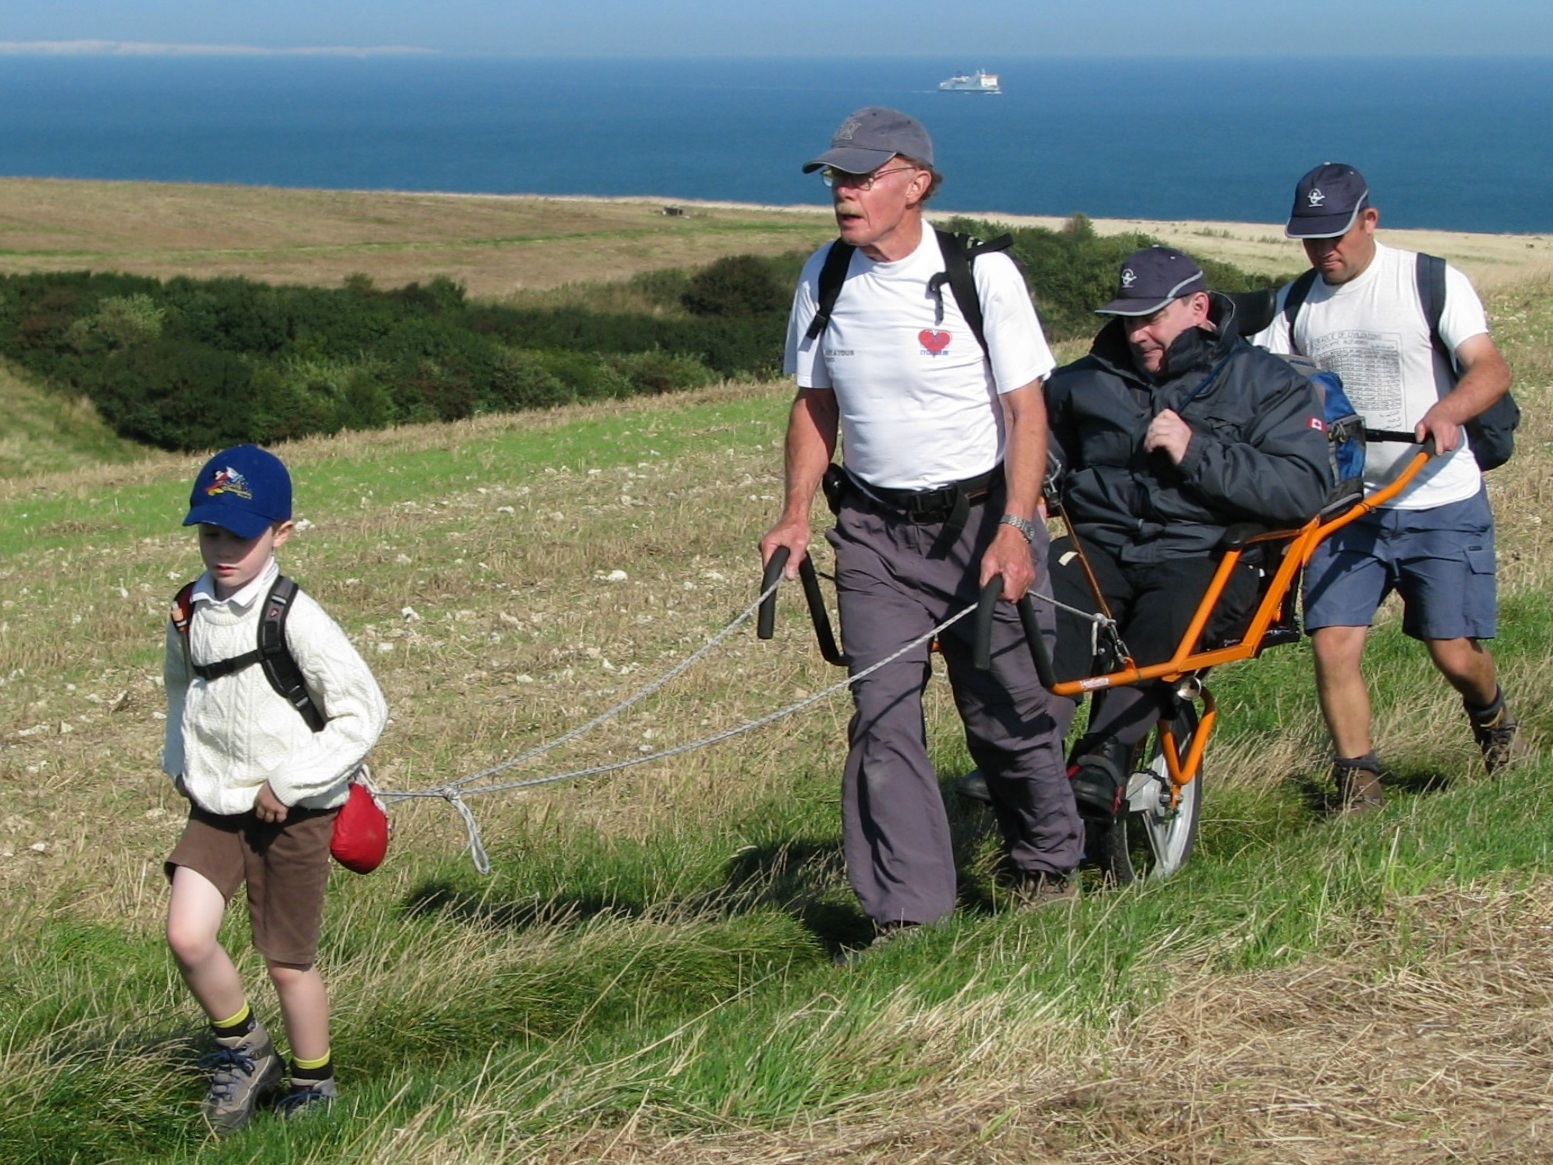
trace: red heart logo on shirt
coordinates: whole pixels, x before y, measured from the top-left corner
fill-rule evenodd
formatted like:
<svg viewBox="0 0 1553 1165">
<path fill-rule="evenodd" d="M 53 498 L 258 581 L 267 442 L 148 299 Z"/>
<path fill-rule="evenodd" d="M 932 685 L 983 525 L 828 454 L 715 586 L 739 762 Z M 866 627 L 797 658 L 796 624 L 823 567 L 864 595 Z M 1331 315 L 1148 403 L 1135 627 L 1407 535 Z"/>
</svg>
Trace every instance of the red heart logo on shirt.
<svg viewBox="0 0 1553 1165">
<path fill-rule="evenodd" d="M 950 344 L 951 336 L 948 332 L 924 330 L 919 333 L 919 339 L 924 348 L 930 353 L 935 355 L 943 351 Z"/>
</svg>

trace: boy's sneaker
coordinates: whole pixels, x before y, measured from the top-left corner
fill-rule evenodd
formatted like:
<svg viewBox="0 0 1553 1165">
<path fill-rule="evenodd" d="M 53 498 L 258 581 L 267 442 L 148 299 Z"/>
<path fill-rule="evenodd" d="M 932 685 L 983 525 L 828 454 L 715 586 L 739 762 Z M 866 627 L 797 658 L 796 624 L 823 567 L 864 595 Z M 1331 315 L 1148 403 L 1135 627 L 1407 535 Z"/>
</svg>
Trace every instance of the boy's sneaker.
<svg viewBox="0 0 1553 1165">
<path fill-rule="evenodd" d="M 327 1109 L 339 1096 L 333 1077 L 303 1085 L 293 1082 L 292 1089 L 277 1102 L 277 1114 L 285 1118 L 292 1118 L 311 1112 Z"/>
<path fill-rule="evenodd" d="M 217 1039 L 217 1049 L 199 1059 L 199 1066 L 213 1071 L 203 1109 L 206 1120 L 217 1133 L 224 1134 L 238 1131 L 250 1120 L 261 1098 L 276 1086 L 284 1071 L 283 1064 L 263 1026 L 258 1024 L 246 1035 Z"/>
<path fill-rule="evenodd" d="M 1337 812 L 1342 815 L 1353 816 L 1365 814 L 1383 807 L 1384 799 L 1381 774 L 1377 768 L 1368 763 L 1357 764 L 1342 758 L 1335 758 L 1332 767 L 1332 779 L 1338 795 Z"/>
<path fill-rule="evenodd" d="M 1518 735 L 1518 723 L 1501 700 L 1498 712 L 1489 722 L 1481 723 L 1469 713 L 1473 733 L 1482 755 L 1486 771 L 1490 776 L 1524 758 L 1527 752 L 1525 741 Z"/>
</svg>

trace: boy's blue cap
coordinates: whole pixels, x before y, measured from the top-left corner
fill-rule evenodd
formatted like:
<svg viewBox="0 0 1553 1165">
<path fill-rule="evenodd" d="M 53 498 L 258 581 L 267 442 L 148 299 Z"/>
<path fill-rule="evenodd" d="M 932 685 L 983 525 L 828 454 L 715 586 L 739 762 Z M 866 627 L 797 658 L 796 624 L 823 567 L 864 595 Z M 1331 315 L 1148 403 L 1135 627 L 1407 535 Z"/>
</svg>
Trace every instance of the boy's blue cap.
<svg viewBox="0 0 1553 1165">
<path fill-rule="evenodd" d="M 1305 174 L 1297 185 L 1286 232 L 1289 237 L 1297 239 L 1338 237 L 1346 234 L 1353 225 L 1360 211 L 1369 205 L 1369 188 L 1362 175 L 1353 167 L 1340 163 L 1324 163 Z"/>
<path fill-rule="evenodd" d="M 1203 273 L 1197 263 L 1183 252 L 1170 247 L 1152 246 L 1135 252 L 1124 260 L 1119 275 L 1116 297 L 1096 311 L 1100 314 L 1131 316 L 1149 316 L 1177 298 L 1207 289 Z"/>
<path fill-rule="evenodd" d="M 252 444 L 225 449 L 211 458 L 199 472 L 190 495 L 190 510 L 184 521 L 184 526 L 207 523 L 222 527 L 243 538 L 256 538 L 274 523 L 289 520 L 292 515 L 292 482 L 286 466 L 273 454 Z"/>
</svg>

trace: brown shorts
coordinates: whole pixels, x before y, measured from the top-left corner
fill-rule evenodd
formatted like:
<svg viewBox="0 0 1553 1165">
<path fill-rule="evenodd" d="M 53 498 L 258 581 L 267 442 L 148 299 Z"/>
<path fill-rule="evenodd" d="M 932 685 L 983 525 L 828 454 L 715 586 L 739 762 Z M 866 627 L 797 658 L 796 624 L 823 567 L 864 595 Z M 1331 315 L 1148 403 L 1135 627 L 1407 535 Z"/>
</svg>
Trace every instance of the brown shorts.
<svg viewBox="0 0 1553 1165">
<path fill-rule="evenodd" d="M 322 919 L 324 894 L 330 871 L 330 846 L 336 809 L 290 809 L 285 823 L 261 823 L 255 814 L 215 815 L 195 806 L 178 843 L 164 865 L 169 880 L 178 865 L 190 868 L 210 881 L 229 903 L 239 887 L 246 885 L 253 944 L 271 962 L 307 967 L 315 963 Z"/>
</svg>

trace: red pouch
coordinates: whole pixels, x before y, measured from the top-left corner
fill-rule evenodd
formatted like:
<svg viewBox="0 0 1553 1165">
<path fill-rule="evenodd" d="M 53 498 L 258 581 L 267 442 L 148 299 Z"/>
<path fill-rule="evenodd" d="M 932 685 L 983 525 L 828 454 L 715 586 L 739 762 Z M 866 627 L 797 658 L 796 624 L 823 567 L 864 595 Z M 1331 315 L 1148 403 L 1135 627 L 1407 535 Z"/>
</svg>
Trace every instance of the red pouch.
<svg viewBox="0 0 1553 1165">
<path fill-rule="evenodd" d="M 366 874 L 376 869 L 385 857 L 389 840 L 390 828 L 386 810 L 370 782 L 370 778 L 364 766 L 350 784 L 348 797 L 335 818 L 331 843 L 331 855 L 344 867 L 357 873 Z"/>
</svg>

